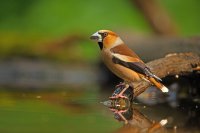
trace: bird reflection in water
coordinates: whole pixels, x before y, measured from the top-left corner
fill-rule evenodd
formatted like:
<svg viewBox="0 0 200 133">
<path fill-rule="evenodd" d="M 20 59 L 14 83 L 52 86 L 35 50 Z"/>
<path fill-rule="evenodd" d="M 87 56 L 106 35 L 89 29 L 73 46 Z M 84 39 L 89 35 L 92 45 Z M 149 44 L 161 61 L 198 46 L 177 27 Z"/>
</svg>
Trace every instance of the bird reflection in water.
<svg viewBox="0 0 200 133">
<path fill-rule="evenodd" d="M 166 125 L 168 121 L 167 119 L 163 119 L 157 122 L 151 120 L 144 115 L 137 109 L 133 105 L 131 100 L 129 99 L 117 98 L 119 99 L 113 99 L 103 102 L 103 104 L 109 108 L 114 114 L 114 118 L 119 121 L 122 121 L 124 124 L 124 126 L 115 132 L 120 133 L 160 133 L 167 132 L 167 131 L 164 126 Z M 128 95 L 129 98 L 133 96 L 129 94 L 131 93 L 124 93 L 124 95 Z M 116 93 L 115 91 L 114 93 Z"/>
</svg>

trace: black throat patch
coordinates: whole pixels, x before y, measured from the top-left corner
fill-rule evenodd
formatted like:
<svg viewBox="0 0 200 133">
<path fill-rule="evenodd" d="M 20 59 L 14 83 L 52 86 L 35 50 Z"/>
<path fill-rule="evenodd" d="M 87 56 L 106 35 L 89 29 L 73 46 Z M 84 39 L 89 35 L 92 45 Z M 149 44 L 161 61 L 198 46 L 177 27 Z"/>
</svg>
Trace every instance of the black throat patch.
<svg viewBox="0 0 200 133">
<path fill-rule="evenodd" d="M 102 42 L 98 42 L 98 44 L 101 50 L 102 50 L 103 47 L 103 43 Z"/>
</svg>

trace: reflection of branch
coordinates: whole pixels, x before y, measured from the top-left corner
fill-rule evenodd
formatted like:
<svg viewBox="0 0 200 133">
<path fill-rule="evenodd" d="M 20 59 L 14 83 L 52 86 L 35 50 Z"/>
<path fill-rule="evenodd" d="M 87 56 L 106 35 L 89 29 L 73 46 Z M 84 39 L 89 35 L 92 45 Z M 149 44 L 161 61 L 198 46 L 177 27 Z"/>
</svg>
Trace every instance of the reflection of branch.
<svg viewBox="0 0 200 133">
<path fill-rule="evenodd" d="M 130 133 L 135 132 L 133 133 L 137 132 L 139 133 L 142 132 L 146 132 L 151 133 L 158 132 L 160 133 L 165 131 L 165 128 L 162 127 L 167 124 L 167 120 L 165 119 L 161 120 L 160 122 L 156 122 L 152 121 L 141 113 L 140 111 L 135 108 L 131 107 L 127 110 L 133 110 L 131 115 L 129 111 L 122 113 L 115 111 L 115 115 L 117 112 L 118 116 L 125 118 L 127 122 L 124 127 L 120 128 L 117 132 L 118 133 Z M 132 117 L 126 119 L 126 116 L 132 115 Z"/>
<path fill-rule="evenodd" d="M 166 57 L 155 60 L 147 63 L 147 66 L 149 66 L 154 74 L 161 78 L 172 75 L 185 75 L 194 71 L 198 70 L 198 69 L 200 66 L 200 58 L 198 55 L 191 53 L 181 53 L 179 54 L 171 54 L 166 56 Z M 146 90 L 150 85 L 149 83 L 145 82 L 141 82 L 135 86 L 137 86 L 138 87 L 134 88 L 134 97 L 138 96 L 140 94 Z"/>
<path fill-rule="evenodd" d="M 138 8 L 143 14 L 148 22 L 149 22 L 151 26 L 155 32 L 155 33 L 163 35 L 175 35 L 176 33 L 176 29 L 170 18 L 167 14 L 165 10 L 163 10 L 156 0 L 132 0 L 132 1 Z"/>
<path fill-rule="evenodd" d="M 160 122 L 156 122 L 151 120 L 140 112 L 136 107 L 133 107 L 133 106 L 129 100 L 120 98 L 118 99 L 114 99 L 102 102 L 102 103 L 110 109 L 114 114 L 114 118 L 119 121 L 123 121 L 124 122 L 124 126 L 118 130 L 117 129 L 117 133 L 129 133 L 135 132 L 133 133 L 140 132 L 147 132 L 149 133 L 160 132 L 162 133 L 165 129 L 166 128 L 162 128 L 167 124 L 168 120 L 166 119 L 161 120 Z"/>
</svg>

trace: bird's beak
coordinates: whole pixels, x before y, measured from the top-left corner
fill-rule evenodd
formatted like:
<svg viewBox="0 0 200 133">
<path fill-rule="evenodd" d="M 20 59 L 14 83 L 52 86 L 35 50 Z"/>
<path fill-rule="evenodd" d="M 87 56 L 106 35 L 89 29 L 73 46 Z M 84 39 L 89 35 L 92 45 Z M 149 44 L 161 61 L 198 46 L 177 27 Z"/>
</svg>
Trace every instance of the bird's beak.
<svg viewBox="0 0 200 133">
<path fill-rule="evenodd" d="M 92 35 L 91 35 L 90 39 L 93 40 L 97 41 L 98 42 L 102 42 L 102 36 L 97 32 L 95 33 Z"/>
</svg>

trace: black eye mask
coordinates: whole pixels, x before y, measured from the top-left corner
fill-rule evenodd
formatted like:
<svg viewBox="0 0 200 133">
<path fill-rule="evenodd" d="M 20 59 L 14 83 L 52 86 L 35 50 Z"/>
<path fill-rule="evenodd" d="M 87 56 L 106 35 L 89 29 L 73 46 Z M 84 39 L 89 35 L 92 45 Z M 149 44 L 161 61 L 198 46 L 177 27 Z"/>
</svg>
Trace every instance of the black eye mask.
<svg viewBox="0 0 200 133">
<path fill-rule="evenodd" d="M 102 36 L 102 40 L 109 34 L 107 32 L 101 33 L 100 32 L 98 33 Z"/>
</svg>

